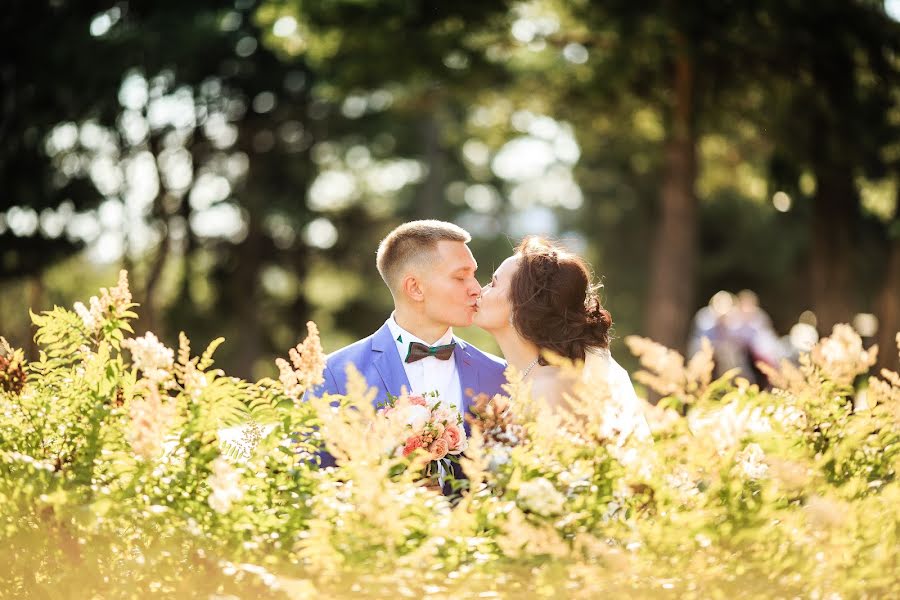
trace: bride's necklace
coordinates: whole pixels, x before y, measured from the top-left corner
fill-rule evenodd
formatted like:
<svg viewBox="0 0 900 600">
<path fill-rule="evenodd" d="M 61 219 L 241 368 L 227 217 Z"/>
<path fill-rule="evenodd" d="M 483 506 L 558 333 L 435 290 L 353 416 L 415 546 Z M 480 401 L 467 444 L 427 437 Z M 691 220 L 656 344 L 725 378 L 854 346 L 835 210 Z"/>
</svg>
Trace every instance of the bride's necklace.
<svg viewBox="0 0 900 600">
<path fill-rule="evenodd" d="M 537 357 L 527 366 L 523 372 L 522 378 L 523 382 L 524 380 L 528 375 L 532 369 L 536 366 L 539 361 L 539 357 Z"/>
</svg>

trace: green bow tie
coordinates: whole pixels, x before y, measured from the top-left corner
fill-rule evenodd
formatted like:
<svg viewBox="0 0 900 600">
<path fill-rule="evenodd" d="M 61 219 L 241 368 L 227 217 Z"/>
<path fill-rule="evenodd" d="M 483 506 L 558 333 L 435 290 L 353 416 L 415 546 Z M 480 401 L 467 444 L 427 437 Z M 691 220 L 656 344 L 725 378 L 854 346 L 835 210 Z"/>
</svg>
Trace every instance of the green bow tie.
<svg viewBox="0 0 900 600">
<path fill-rule="evenodd" d="M 446 345 L 430 347 L 424 344 L 411 341 L 405 363 L 411 363 L 429 356 L 435 357 L 441 360 L 448 360 L 451 356 L 456 346 L 455 342 Z"/>
</svg>

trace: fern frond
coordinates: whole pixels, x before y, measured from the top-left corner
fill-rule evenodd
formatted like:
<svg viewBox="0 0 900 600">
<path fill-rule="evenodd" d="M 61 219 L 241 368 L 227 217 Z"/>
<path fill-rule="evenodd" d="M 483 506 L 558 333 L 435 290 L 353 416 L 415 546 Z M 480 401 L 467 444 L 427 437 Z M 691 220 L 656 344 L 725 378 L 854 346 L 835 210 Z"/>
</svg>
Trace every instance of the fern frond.
<svg viewBox="0 0 900 600">
<path fill-rule="evenodd" d="M 247 408 L 252 419 L 260 423 L 270 423 L 279 419 L 278 410 L 281 402 L 288 399 L 279 394 L 279 388 L 274 386 L 268 388 L 262 381 L 257 384 L 251 384 L 246 382 L 242 382 L 247 401 Z"/>
<path fill-rule="evenodd" d="M 92 342 L 79 315 L 56 305 L 52 310 L 36 314 L 30 311 L 32 321 L 38 328 L 35 339 L 38 345 L 42 347 L 41 358 L 37 363 L 32 363 L 32 367 L 36 372 L 43 373 L 54 368 L 64 367 L 70 365 L 79 360 L 81 347 Z"/>
<path fill-rule="evenodd" d="M 221 454 L 231 460 L 237 461 L 248 458 L 250 454 L 249 449 L 239 442 L 235 442 L 230 440 L 224 440 L 220 439 L 219 441 Z"/>
<path fill-rule="evenodd" d="M 210 342 L 206 349 L 203 353 L 197 367 L 200 371 L 204 371 L 214 364 L 212 356 L 216 349 L 225 341 L 225 337 L 219 337 Z"/>
<path fill-rule="evenodd" d="M 201 406 L 200 416 L 201 422 L 200 426 L 203 430 L 211 431 L 245 422 L 251 416 L 246 401 L 246 392 L 242 387 L 242 380 L 234 378 L 218 376 L 211 379 L 197 400 Z"/>
<path fill-rule="evenodd" d="M 183 381 L 185 370 L 187 366 L 191 361 L 190 354 L 190 343 L 185 333 L 182 330 L 179 334 L 179 345 L 176 362 L 174 367 L 177 378 Z"/>
</svg>

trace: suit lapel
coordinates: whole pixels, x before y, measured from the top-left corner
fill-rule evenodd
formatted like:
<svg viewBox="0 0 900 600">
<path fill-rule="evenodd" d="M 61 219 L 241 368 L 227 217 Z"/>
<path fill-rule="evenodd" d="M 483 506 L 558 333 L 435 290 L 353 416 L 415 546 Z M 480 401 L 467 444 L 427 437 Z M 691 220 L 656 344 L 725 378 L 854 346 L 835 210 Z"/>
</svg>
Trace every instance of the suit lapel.
<svg viewBox="0 0 900 600">
<path fill-rule="evenodd" d="M 454 358 L 460 383 L 460 387 L 462 394 L 462 410 L 463 418 L 469 412 L 471 403 L 471 397 L 467 394 L 467 390 L 472 390 L 477 392 L 479 388 L 479 383 L 478 370 L 475 366 L 474 359 L 470 353 L 468 344 L 456 337 L 457 348 L 454 352 Z M 468 422 L 466 426 L 468 431 Z"/>
<path fill-rule="evenodd" d="M 401 393 L 401 388 L 405 386 L 408 392 L 411 388 L 405 370 L 401 362 L 389 327 L 385 324 L 377 331 L 372 340 L 373 364 L 382 380 L 384 392 L 397 396 Z M 386 400 L 386 394 L 379 394 L 377 402 Z"/>
</svg>

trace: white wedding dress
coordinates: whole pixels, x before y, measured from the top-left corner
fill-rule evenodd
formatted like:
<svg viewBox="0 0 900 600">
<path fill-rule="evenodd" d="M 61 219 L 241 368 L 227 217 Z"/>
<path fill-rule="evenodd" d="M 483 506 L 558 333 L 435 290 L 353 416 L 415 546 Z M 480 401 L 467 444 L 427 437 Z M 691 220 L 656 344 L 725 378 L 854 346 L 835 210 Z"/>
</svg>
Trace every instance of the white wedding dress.
<svg viewBox="0 0 900 600">
<path fill-rule="evenodd" d="M 587 353 L 581 378 L 588 390 L 597 390 L 598 400 L 602 402 L 602 409 L 603 436 L 612 441 L 614 446 L 623 447 L 628 440 L 639 442 L 652 443 L 652 435 L 644 413 L 646 402 L 638 397 L 628 374 L 613 358 L 608 349 L 590 349 Z"/>
</svg>

